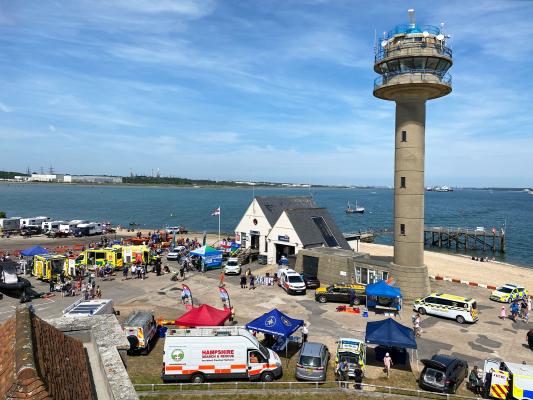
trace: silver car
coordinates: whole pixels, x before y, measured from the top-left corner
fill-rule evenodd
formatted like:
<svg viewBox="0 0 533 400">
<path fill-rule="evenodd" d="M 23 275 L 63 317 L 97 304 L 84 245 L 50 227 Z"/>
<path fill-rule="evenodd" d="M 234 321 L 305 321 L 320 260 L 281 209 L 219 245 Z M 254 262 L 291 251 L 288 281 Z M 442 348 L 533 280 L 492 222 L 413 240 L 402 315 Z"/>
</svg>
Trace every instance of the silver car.
<svg viewBox="0 0 533 400">
<path fill-rule="evenodd" d="M 305 342 L 301 348 L 296 367 L 296 379 L 300 380 L 315 381 L 325 381 L 330 357 L 329 349 L 324 345 L 320 343 L 310 342 Z"/>
</svg>

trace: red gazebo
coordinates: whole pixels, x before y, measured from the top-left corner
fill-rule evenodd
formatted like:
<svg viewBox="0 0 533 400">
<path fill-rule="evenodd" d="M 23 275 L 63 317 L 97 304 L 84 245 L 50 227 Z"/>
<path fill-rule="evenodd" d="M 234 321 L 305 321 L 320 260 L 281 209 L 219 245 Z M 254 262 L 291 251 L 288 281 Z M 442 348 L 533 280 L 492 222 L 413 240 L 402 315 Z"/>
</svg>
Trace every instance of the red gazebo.
<svg viewBox="0 0 533 400">
<path fill-rule="evenodd" d="M 222 310 L 213 307 L 203 303 L 201 306 L 192 309 L 175 321 L 175 324 L 179 326 L 195 327 L 204 326 L 221 326 L 225 324 L 223 323 L 231 317 L 231 311 L 228 307 Z"/>
</svg>

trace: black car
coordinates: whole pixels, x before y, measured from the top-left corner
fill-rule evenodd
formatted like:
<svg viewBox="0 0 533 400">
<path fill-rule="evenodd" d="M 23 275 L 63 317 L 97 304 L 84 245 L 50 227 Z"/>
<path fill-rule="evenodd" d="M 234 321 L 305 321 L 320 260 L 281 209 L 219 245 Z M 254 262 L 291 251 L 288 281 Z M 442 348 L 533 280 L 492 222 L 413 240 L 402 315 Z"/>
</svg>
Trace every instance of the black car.
<svg viewBox="0 0 533 400">
<path fill-rule="evenodd" d="M 365 301 L 365 288 L 363 285 L 353 284 L 354 285 L 346 284 L 335 284 L 324 288 L 323 286 L 315 290 L 315 300 L 321 303 L 331 302 L 350 303 L 350 289 L 353 289 L 355 293 L 354 305 L 359 305 Z"/>
<path fill-rule="evenodd" d="M 304 276 L 303 278 L 307 289 L 316 289 L 320 287 L 320 282 L 318 278 L 316 277 Z"/>
<path fill-rule="evenodd" d="M 419 379 L 419 385 L 422 389 L 430 391 L 446 393 L 455 393 L 457 389 L 468 375 L 468 364 L 465 360 L 438 354 L 433 356 L 430 360 L 426 359 L 421 360 L 424 366 Z"/>
<path fill-rule="evenodd" d="M 42 229 L 40 227 L 34 226 L 26 226 L 22 228 L 20 234 L 22 236 L 26 236 L 37 235 L 42 233 Z"/>
</svg>

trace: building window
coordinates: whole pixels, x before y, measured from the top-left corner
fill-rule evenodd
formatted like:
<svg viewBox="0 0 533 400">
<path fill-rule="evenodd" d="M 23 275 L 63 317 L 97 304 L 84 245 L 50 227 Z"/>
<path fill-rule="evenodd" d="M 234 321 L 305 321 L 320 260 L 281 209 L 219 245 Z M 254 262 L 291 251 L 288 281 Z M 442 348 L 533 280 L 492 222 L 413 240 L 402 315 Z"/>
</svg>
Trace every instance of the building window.
<svg viewBox="0 0 533 400">
<path fill-rule="evenodd" d="M 407 142 L 407 133 L 405 130 L 401 132 L 401 141 L 403 142 Z"/>
<path fill-rule="evenodd" d="M 383 281 L 387 281 L 389 277 L 389 272 L 387 271 L 382 271 L 382 279 Z"/>
<path fill-rule="evenodd" d="M 368 268 L 356 267 L 356 283 L 363 284 L 368 284 Z"/>
<path fill-rule="evenodd" d="M 406 177 L 401 177 L 400 187 L 402 188 L 406 188 Z"/>
<path fill-rule="evenodd" d="M 400 224 L 400 235 L 401 235 L 405 236 L 406 232 L 405 234 L 405 224 Z"/>
<path fill-rule="evenodd" d="M 374 270 L 368 270 L 368 284 L 372 284 L 377 282 L 379 279 L 378 280 L 378 275 L 376 271 Z"/>
</svg>

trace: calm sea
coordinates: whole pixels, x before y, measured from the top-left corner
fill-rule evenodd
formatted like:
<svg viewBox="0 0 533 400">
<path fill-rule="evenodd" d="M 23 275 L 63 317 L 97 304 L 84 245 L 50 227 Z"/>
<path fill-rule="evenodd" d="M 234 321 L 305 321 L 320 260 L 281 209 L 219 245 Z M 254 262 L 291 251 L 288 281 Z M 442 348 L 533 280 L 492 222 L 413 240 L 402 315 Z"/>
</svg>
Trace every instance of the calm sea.
<svg viewBox="0 0 533 400">
<path fill-rule="evenodd" d="M 221 206 L 221 227 L 223 232 L 232 232 L 253 197 L 252 188 L 187 188 L 108 186 L 71 186 L 47 184 L 0 184 L 0 210 L 7 212 L 8 216 L 30 216 L 45 215 L 58 220 L 84 219 L 110 222 L 126 226 L 130 223 L 135 223 L 145 228 L 157 228 L 166 226 L 182 225 L 192 231 L 216 232 L 218 228 L 218 218 L 210 215 L 216 207 Z M 516 264 L 533 267 L 533 196 L 523 192 L 476 190 L 458 190 L 448 193 L 426 192 L 426 226 L 464 227 L 507 227 L 507 253 L 499 259 Z M 328 209 L 344 232 L 385 229 L 392 226 L 393 191 L 383 189 L 281 189 L 255 188 L 255 195 L 313 195 L 317 204 Z M 347 215 L 344 211 L 348 201 L 364 206 L 366 210 L 365 215 Z M 377 238 L 376 243 L 391 243 L 391 236 L 383 235 Z"/>
</svg>

